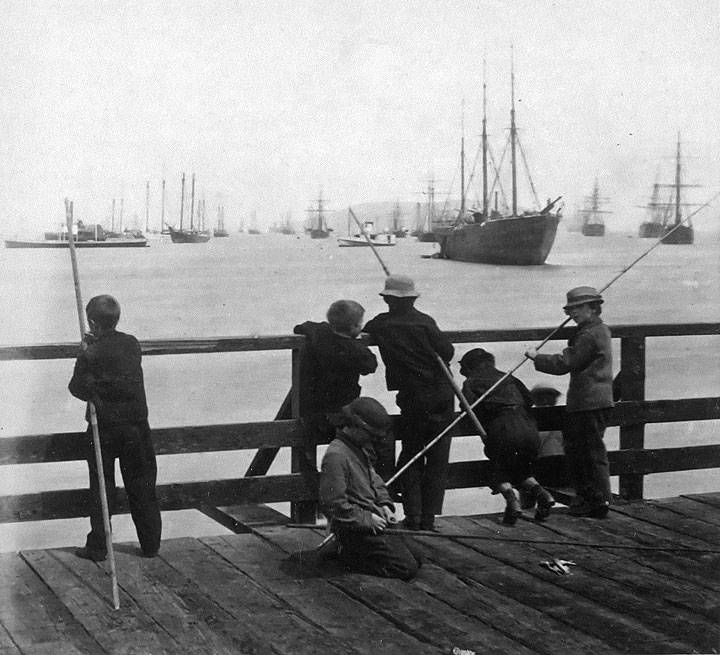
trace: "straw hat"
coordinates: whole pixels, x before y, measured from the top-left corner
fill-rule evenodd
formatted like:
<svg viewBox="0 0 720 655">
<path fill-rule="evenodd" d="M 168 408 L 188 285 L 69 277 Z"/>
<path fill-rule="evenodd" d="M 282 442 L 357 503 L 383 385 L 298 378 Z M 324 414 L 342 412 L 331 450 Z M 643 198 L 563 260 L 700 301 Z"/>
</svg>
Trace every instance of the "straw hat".
<svg viewBox="0 0 720 655">
<path fill-rule="evenodd" d="M 403 275 L 391 275 L 386 278 L 384 289 L 379 294 L 383 296 L 392 296 L 401 298 L 406 297 L 417 298 L 420 294 L 416 292 L 414 282 L 410 277 Z"/>
<path fill-rule="evenodd" d="M 581 286 L 572 289 L 566 293 L 567 302 L 563 309 L 568 309 L 575 306 L 593 302 L 603 303 L 604 301 L 602 297 L 595 288 L 588 286 Z"/>
</svg>

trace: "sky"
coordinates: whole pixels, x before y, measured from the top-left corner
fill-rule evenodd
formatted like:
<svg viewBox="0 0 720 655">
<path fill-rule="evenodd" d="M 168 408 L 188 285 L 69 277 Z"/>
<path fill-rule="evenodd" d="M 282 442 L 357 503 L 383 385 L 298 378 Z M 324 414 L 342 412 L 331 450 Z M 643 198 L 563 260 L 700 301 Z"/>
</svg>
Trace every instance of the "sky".
<svg viewBox="0 0 720 655">
<path fill-rule="evenodd" d="M 464 131 L 468 171 L 480 145 L 485 67 L 489 140 L 497 160 L 503 150 L 509 123 L 511 45 L 514 53 L 516 114 L 520 138 L 539 198 L 563 196 L 567 217 L 591 190 L 596 177 L 606 204 L 608 229 L 636 230 L 655 181 L 671 182 L 678 133 L 682 146 L 685 182 L 702 185 L 688 199 L 702 204 L 720 191 L 720 2 L 707 0 L 460 1 L 253 1 L 188 0 L 184 2 L 4 0 L 0 46 L 0 235 L 29 237 L 64 221 L 64 198 L 73 199 L 76 219 L 109 223 L 113 199 L 123 202 L 124 222 L 144 227 L 148 181 L 150 226 L 160 227 L 162 179 L 166 180 L 165 221 L 178 224 L 181 174 L 196 175 L 196 199 L 205 198 L 209 221 L 221 204 L 230 230 L 255 212 L 261 228 L 290 213 L 300 223 L 321 192 L 331 210 L 374 201 L 424 202 L 429 179 L 434 179 L 438 201 L 459 195 L 459 150 Z M 697 230 L 720 228 L 720 200 L 693 218 Z M 529 188 L 521 175 L 520 205 L 530 207 Z"/>
</svg>

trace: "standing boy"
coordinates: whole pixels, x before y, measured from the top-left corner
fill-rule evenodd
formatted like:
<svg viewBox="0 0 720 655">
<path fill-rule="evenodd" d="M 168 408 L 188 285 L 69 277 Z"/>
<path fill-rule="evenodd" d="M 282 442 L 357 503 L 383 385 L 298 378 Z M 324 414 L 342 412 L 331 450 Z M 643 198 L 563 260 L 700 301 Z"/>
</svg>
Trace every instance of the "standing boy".
<svg viewBox="0 0 720 655">
<path fill-rule="evenodd" d="M 360 395 L 359 376 L 374 373 L 377 367 L 377 358 L 358 338 L 361 331 L 365 309 L 357 302 L 350 300 L 338 300 L 331 305 L 327 312 L 327 322 L 317 322 L 307 321 L 294 327 L 294 333 L 304 335 L 306 339 L 300 364 L 300 416 L 305 428 L 309 444 L 326 443 L 333 438 L 342 408 Z M 315 461 L 310 465 L 315 469 Z"/>
<path fill-rule="evenodd" d="M 535 348 L 526 351 L 526 356 L 533 360 L 536 370 L 555 375 L 570 374 L 563 431 L 563 442 L 568 472 L 577 496 L 568 510 L 572 515 L 603 518 L 607 516 L 611 499 L 608 458 L 603 438 L 613 405 L 613 387 L 611 337 L 609 330 L 600 317 L 603 299 L 594 287 L 583 286 L 568 290 L 565 311 L 578 326 L 561 354 L 551 355 L 538 354 Z"/>
<path fill-rule="evenodd" d="M 475 409 L 485 431 L 484 451 L 492 467 L 492 491 L 502 495 L 507 503 L 502 522 L 513 526 L 521 513 L 521 507 L 515 492 L 514 487 L 533 500 L 533 506 L 537 505 L 535 520 L 545 520 L 555 502 L 548 491 L 540 486 L 534 475 L 540 441 L 535 421 L 529 412 L 532 402 L 532 397 L 524 384 L 513 376 L 509 376 L 495 368 L 495 357 L 480 347 L 465 353 L 460 362 L 460 373 L 466 377 L 462 391 L 469 403 L 473 404 L 498 382 L 503 380 Z"/>
<path fill-rule="evenodd" d="M 378 315 L 367 323 L 364 328 L 378 346 L 386 369 L 387 390 L 397 390 L 396 402 L 401 411 L 399 429 L 402 447 L 397 467 L 402 467 L 453 420 L 454 396 L 452 388 L 437 360 L 437 356 L 447 363 L 452 359 L 454 348 L 451 342 L 442 334 L 433 318 L 415 309 L 414 304 L 418 296 L 412 279 L 404 275 L 390 275 L 386 279 L 382 295 L 390 311 Z M 435 516 L 441 513 L 445 489 L 451 440 L 449 435 L 445 435 L 404 473 L 401 479 L 402 500 L 405 514 L 405 528 L 413 530 L 433 530 Z"/>
<path fill-rule="evenodd" d="M 101 295 L 92 298 L 87 305 L 86 311 L 90 332 L 84 339 L 88 347 L 79 354 L 69 386 L 70 393 L 83 401 L 92 401 L 96 408 L 108 505 L 111 517 L 116 502 L 115 459 L 119 459 L 120 467 L 131 513 L 143 555 L 147 557 L 154 557 L 159 550 L 161 535 L 161 516 L 155 488 L 157 471 L 156 460 L 151 438 L 141 362 L 141 346 L 134 336 L 120 332 L 115 329 L 120 317 L 120 306 L 116 299 L 108 295 Z M 92 427 L 88 425 L 89 509 L 91 528 L 84 547 L 75 552 L 80 557 L 97 561 L 105 560 L 107 554 L 96 462 L 92 448 Z M 90 422 L 89 407 L 85 417 Z"/>
<path fill-rule="evenodd" d="M 342 426 L 328 447 L 322 461 L 319 488 L 320 507 L 330 522 L 330 527 L 338 542 L 338 558 L 350 569 L 378 576 L 408 580 L 415 576 L 421 561 L 409 550 L 402 537 L 384 535 L 383 531 L 395 522 L 394 505 L 383 481 L 373 468 L 376 450 L 386 438 L 390 425 L 390 418 L 382 405 L 373 398 L 359 397 L 342 409 Z"/>
</svg>

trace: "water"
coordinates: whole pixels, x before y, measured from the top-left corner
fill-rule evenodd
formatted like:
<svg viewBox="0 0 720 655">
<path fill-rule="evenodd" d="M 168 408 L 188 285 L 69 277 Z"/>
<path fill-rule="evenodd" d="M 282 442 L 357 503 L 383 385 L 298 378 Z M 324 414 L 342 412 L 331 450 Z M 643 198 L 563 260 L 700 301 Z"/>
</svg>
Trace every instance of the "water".
<svg viewBox="0 0 720 655">
<path fill-rule="evenodd" d="M 322 319 L 331 301 L 352 298 L 366 306 L 366 320 L 386 308 L 379 294 L 385 276 L 370 249 L 339 248 L 334 239 L 316 240 L 295 236 L 236 234 L 201 245 L 178 245 L 156 238 L 148 249 L 78 250 L 83 299 L 109 292 L 122 303 L 121 329 L 143 339 L 288 334 L 297 322 Z M 654 242 L 612 232 L 604 238 L 589 238 L 561 230 L 545 267 L 502 267 L 426 259 L 437 247 L 410 239 L 379 251 L 390 271 L 412 275 L 421 294 L 417 307 L 435 317 L 442 329 L 554 327 L 564 319 L 562 308 L 566 289 L 586 283 L 601 288 Z M 290 352 L 145 357 L 144 364 L 152 427 L 271 420 L 290 386 Z M 716 235 L 698 234 L 695 246 L 659 246 L 605 292 L 604 319 L 610 324 L 719 321 L 720 244 Z M 79 330 L 68 251 L 0 249 L 0 345 L 76 342 Z M 4 400 L 0 422 L 0 436 L 84 430 L 84 405 L 66 392 L 73 361 L 0 362 L 0 392 Z M 647 357 L 647 399 L 720 395 L 717 337 L 649 339 Z M 87 484 L 84 462 L 3 467 L 0 495 L 82 487 Z M 159 483 L 238 477 L 245 473 L 251 455 L 225 453 L 159 457 Z M 87 527 L 86 519 L 0 526 L 0 550 L 80 544 Z M 646 495 L 658 497 L 717 489 L 717 470 L 647 476 Z M 647 447 L 712 443 L 718 422 L 648 426 Z M 165 513 L 165 536 L 223 533 L 223 528 L 193 510 Z M 451 514 L 498 510 L 500 502 L 485 489 L 448 492 L 444 512 Z M 484 344 L 496 354 L 499 368 L 509 369 L 521 360 L 525 344 Z M 364 394 L 372 395 L 397 412 L 380 371 L 362 381 Z M 454 461 L 483 457 L 479 439 L 458 439 L 452 448 Z M 527 385 L 549 381 L 565 392 L 567 377 L 549 378 L 526 365 L 516 373 Z M 134 531 L 127 516 L 114 519 L 116 540 L 135 540 Z M 272 467 L 271 473 L 288 470 L 287 454 Z M 617 429 L 607 432 L 608 447 L 617 448 Z M 551 341 L 544 351 L 555 352 L 562 344 Z M 471 345 L 458 347 L 458 356 Z"/>
</svg>

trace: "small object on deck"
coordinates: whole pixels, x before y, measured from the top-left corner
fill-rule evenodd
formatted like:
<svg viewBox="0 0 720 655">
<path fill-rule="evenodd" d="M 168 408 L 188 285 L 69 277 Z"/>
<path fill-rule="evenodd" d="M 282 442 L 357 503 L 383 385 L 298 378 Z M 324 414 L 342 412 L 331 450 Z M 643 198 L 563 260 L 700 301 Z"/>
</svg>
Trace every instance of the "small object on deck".
<svg viewBox="0 0 720 655">
<path fill-rule="evenodd" d="M 463 649 L 456 646 L 451 650 L 452 655 L 476 655 L 475 651 L 473 651 L 469 649 Z"/>
<path fill-rule="evenodd" d="M 548 569 L 558 575 L 569 575 L 572 571 L 567 567 L 576 565 L 576 562 L 555 558 L 550 561 L 544 561 L 540 562 L 540 566 Z"/>
</svg>

